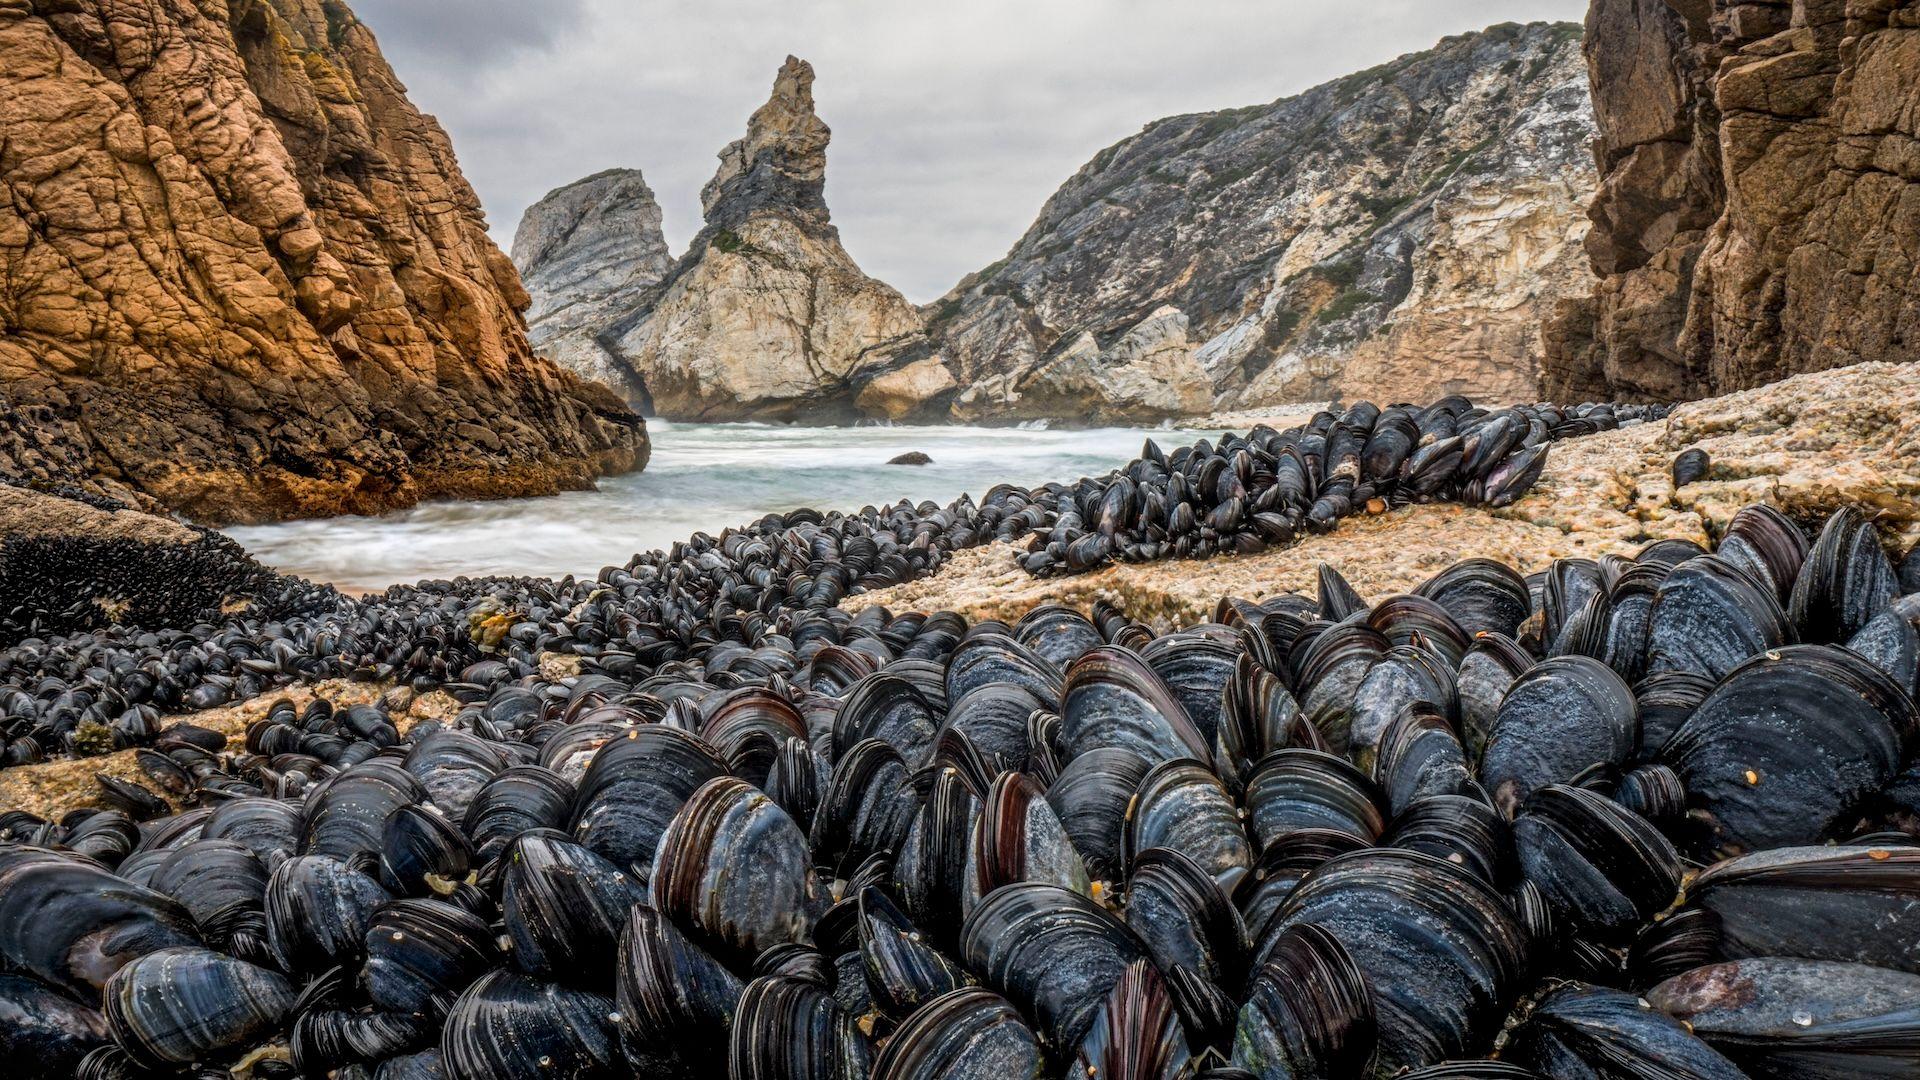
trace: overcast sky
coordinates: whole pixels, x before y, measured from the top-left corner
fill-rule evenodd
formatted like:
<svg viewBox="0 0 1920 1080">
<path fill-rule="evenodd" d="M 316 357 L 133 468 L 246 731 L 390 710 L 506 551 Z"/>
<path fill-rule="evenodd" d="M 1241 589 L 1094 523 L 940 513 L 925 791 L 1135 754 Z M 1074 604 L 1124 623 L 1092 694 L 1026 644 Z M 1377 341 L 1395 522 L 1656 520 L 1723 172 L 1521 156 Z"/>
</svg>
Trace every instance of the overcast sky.
<svg viewBox="0 0 1920 1080">
<path fill-rule="evenodd" d="M 669 244 L 677 255 L 700 225 L 698 194 L 724 144 L 738 137 L 789 52 L 814 63 L 818 110 L 831 128 L 827 198 L 846 245 L 863 268 L 921 303 L 939 297 L 963 275 L 999 259 L 1028 227 L 1045 199 L 1094 153 L 1162 116 L 1266 102 L 1435 43 L 1440 37 L 1510 20 L 1581 19 L 1585 0 L 352 0 L 420 107 L 442 120 L 505 248 L 525 208 L 555 187 L 609 167 L 640 167 L 661 201 Z"/>
</svg>

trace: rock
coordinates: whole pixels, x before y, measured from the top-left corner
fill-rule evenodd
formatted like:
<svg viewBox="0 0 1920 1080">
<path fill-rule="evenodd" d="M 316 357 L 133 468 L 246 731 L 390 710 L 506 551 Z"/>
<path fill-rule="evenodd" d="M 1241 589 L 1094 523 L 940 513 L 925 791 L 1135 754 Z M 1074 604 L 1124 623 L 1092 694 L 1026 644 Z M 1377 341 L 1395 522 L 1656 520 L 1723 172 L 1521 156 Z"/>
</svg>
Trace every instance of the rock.
<svg viewBox="0 0 1920 1080">
<path fill-rule="evenodd" d="M 608 170 L 553 191 L 526 212 L 514 237 L 512 257 L 532 300 L 526 314 L 530 341 L 539 352 L 578 374 L 618 389 L 626 382 L 628 368 L 599 341 L 598 334 L 637 304 L 649 288 L 664 278 L 672 263 L 662 229 L 662 213 L 653 193 L 638 170 Z"/>
<path fill-rule="evenodd" d="M 895 611 L 954 611 L 970 619 L 1017 618 L 1036 604 L 1056 601 L 1086 609 L 1103 598 L 1159 631 L 1208 622 L 1221 595 L 1257 601 L 1290 591 L 1313 596 L 1318 564 L 1332 564 L 1371 602 L 1409 591 L 1468 552 L 1504 562 L 1527 574 L 1545 569 L 1555 558 L 1631 555 L 1651 540 L 1677 537 L 1708 545 L 1745 505 L 1767 501 L 1798 521 L 1816 524 L 1844 504 L 1871 507 L 1894 553 L 1920 539 L 1920 365 L 1870 364 L 1795 377 L 1767 387 L 1682 406 L 1667 420 L 1556 443 L 1542 478 L 1527 498 L 1500 510 L 1436 503 L 1347 518 L 1333 533 L 1310 536 L 1280 551 L 1213 560 L 1124 564 L 1073 577 L 1034 579 L 1014 561 L 1024 546 L 1002 543 L 958 552 L 935 576 L 848 599 L 848 611 L 879 604 Z M 1711 453 L 1714 475 L 1677 490 L 1669 473 L 1672 457 L 1690 447 Z"/>
<path fill-rule="evenodd" d="M 1149 423 L 1207 412 L 1211 404 L 1210 384 L 1189 343 L 1187 315 L 1172 306 L 1160 307 L 1104 349 L 1091 332 L 1082 331 L 1047 356 L 1029 365 L 976 384 L 958 397 L 950 410 L 955 419 L 965 421 L 1063 418 L 1092 423 Z"/>
<path fill-rule="evenodd" d="M 1085 418 L 1125 423 L 1350 395 L 1427 401 L 1461 390 L 1490 399 L 1536 400 L 1541 321 L 1562 296 L 1584 294 L 1594 281 L 1581 247 L 1594 179 L 1588 144 L 1594 133 L 1577 26 L 1509 24 L 1443 41 L 1435 48 L 1268 105 L 1164 119 L 1097 155 L 1057 192 L 1006 259 L 966 279 L 929 310 L 934 352 L 946 358 L 963 387 L 952 409 L 958 419 L 1082 416 L 1073 395 L 1093 403 Z M 1168 392 L 1134 399 L 1131 381 L 1087 376 L 1113 360 L 1091 361 L 1169 311 L 1181 314 L 1197 368 L 1157 361 L 1180 381 Z"/>
<path fill-rule="evenodd" d="M 384 511 L 429 497 L 527 495 L 589 485 L 597 474 L 643 466 L 648 450 L 643 424 L 617 397 L 534 356 L 517 314 L 529 301 L 510 262 L 488 239 L 485 220 L 442 129 L 412 106 L 370 34 L 338 0 L 126 5 L 100 0 L 0 9 L 0 389 L 0 473 L 112 495 L 147 509 L 170 508 L 213 523 Z M 497 447 L 455 434 L 456 423 L 491 433 Z"/>
<path fill-rule="evenodd" d="M 1603 178 L 1587 247 L 1600 280 L 1591 298 L 1567 306 L 1548 331 L 1546 393 L 1557 398 L 1626 396 L 1678 401 L 1759 385 L 1784 376 L 1873 360 L 1908 361 L 1920 322 L 1920 281 L 1912 239 L 1920 225 L 1920 22 L 1909 2 L 1735 2 L 1731 0 L 1593 0 L 1586 46 L 1601 136 L 1596 148 Z"/>
<path fill-rule="evenodd" d="M 881 374 L 867 382 L 855 399 L 855 405 L 864 416 L 895 422 L 918 419 L 933 419 L 938 417 L 928 415 L 930 410 L 942 403 L 958 389 L 958 384 L 944 362 L 936 357 L 928 357 L 892 371 Z"/>
<path fill-rule="evenodd" d="M 842 245 L 824 200 L 825 153 L 831 133 L 814 112 L 812 66 L 790 57 L 777 78 L 770 99 L 750 118 L 747 135 L 721 151 L 719 168 L 702 193 L 706 225 L 659 283 L 594 319 L 593 337 L 612 358 L 613 387 L 650 414 L 673 419 L 838 422 L 860 418 L 859 398 L 874 381 L 902 375 L 867 395 L 872 414 L 904 417 L 917 407 L 910 394 L 940 384 L 922 364 L 928 359 L 921 314 L 896 291 L 862 273 Z M 562 351 L 557 358 L 573 365 L 579 361 Z"/>
<path fill-rule="evenodd" d="M 923 452 L 911 451 L 900 455 L 888 461 L 887 465 L 900 466 L 924 466 L 932 464 L 932 458 Z"/>
</svg>

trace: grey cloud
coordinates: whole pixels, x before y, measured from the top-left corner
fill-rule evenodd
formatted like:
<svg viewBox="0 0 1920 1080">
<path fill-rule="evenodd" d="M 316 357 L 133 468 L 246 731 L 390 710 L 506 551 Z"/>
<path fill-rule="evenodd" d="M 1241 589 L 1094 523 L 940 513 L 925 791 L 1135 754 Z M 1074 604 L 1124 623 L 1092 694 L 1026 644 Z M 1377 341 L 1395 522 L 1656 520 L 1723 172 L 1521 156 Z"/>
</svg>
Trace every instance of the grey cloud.
<svg viewBox="0 0 1920 1080">
<path fill-rule="evenodd" d="M 642 168 L 662 202 L 670 242 L 678 249 L 699 227 L 698 190 L 713 170 L 716 151 L 739 134 L 788 52 L 815 63 L 820 113 L 833 129 L 827 197 L 849 249 L 867 270 L 919 301 L 933 300 L 964 275 L 999 258 L 1023 234 L 1047 196 L 1097 151 L 1163 116 L 1267 102 L 1504 19 L 1579 19 L 1586 0 L 1121 0 L 646 0 L 355 0 L 418 103 L 442 119 L 503 243 L 525 208 L 549 190 L 610 165 Z"/>
</svg>

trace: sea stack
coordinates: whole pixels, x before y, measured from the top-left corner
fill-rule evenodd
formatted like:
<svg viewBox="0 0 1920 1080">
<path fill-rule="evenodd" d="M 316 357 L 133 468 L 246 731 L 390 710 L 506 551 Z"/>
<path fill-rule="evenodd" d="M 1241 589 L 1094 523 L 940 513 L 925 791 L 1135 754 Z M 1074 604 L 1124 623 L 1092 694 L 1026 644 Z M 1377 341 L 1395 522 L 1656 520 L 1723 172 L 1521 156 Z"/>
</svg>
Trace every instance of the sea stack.
<svg viewBox="0 0 1920 1080">
<path fill-rule="evenodd" d="M 595 475 L 643 466 L 649 450 L 643 423 L 613 394 L 534 356 L 517 313 L 529 301 L 510 262 L 488 238 L 485 219 L 441 127 L 414 107 L 368 31 L 339 1 L 129 5 L 83 0 L 53 5 L 0 2 L 0 415 L 0 472 L 23 480 L 68 485 L 215 523 L 385 511 L 429 498 L 531 495 L 590 485 Z"/>
<path fill-rule="evenodd" d="M 600 342 L 601 332 L 635 306 L 674 265 L 662 229 L 662 212 L 640 170 L 618 169 L 601 172 L 551 192 L 523 215 L 512 245 L 512 257 L 531 299 L 526 315 L 530 340 L 537 351 L 584 377 L 618 389 L 628 379 L 628 370 L 619 357 Z"/>
<path fill-rule="evenodd" d="M 600 341 L 616 354 L 626 377 L 614 387 L 648 413 L 671 419 L 839 422 L 859 418 L 856 399 L 867 382 L 909 366 L 925 352 L 921 315 L 898 291 L 865 275 L 842 245 L 823 196 L 829 128 L 815 113 L 812 66 L 791 56 L 779 71 L 770 98 L 750 119 L 746 136 L 720 151 L 720 166 L 702 192 L 705 226 L 666 276 L 636 308 L 601 331 Z"/>
</svg>

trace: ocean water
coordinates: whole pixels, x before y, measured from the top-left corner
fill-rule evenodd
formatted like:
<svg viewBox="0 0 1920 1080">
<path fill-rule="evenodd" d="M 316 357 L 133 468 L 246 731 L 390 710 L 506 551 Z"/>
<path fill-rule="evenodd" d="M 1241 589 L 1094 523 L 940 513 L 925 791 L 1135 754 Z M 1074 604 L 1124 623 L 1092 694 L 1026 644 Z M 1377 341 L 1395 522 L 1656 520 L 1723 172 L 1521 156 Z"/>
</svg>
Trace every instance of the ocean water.
<svg viewBox="0 0 1920 1080">
<path fill-rule="evenodd" d="M 654 457 L 645 472 L 602 480 L 598 491 L 505 501 L 432 503 L 381 517 L 355 517 L 231 528 L 225 531 L 259 559 L 284 571 L 358 591 L 457 575 L 595 575 L 602 566 L 624 564 L 634 553 L 665 547 L 700 530 L 710 533 L 803 506 L 842 511 L 906 499 L 947 502 L 966 492 L 979 496 L 996 483 L 1036 484 L 1102 474 L 1133 459 L 1149 436 L 1168 449 L 1211 433 L 1165 429 L 1046 430 L 1037 428 L 897 427 L 810 428 L 745 424 L 716 425 L 650 421 Z M 932 457 L 933 465 L 915 467 L 886 465 L 891 458 L 916 449 Z"/>
</svg>

